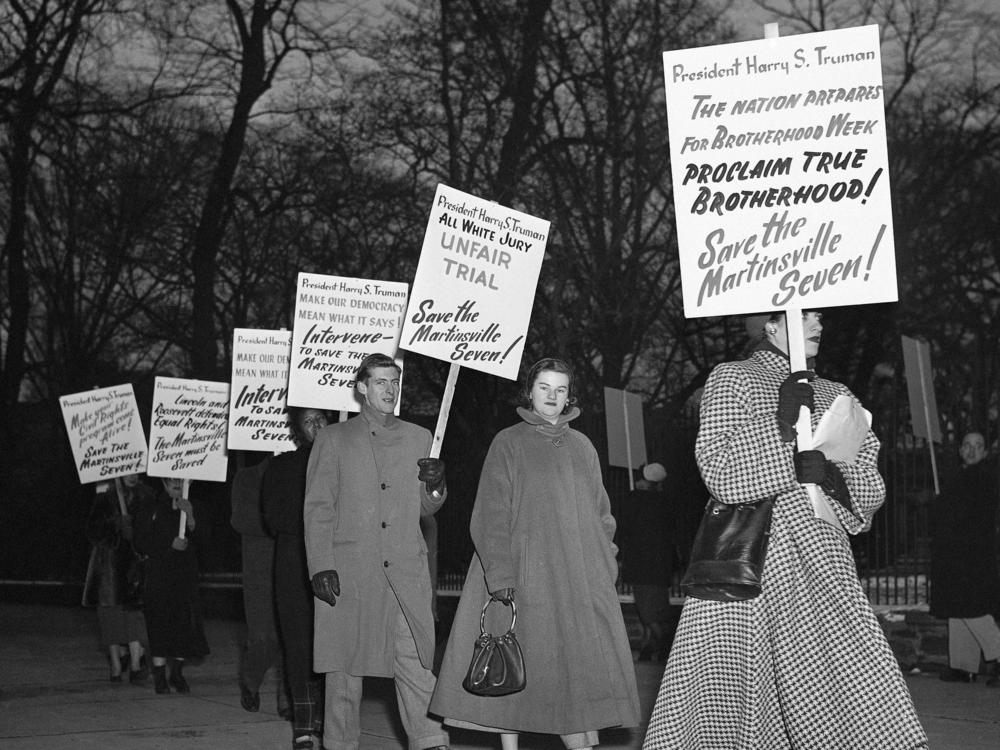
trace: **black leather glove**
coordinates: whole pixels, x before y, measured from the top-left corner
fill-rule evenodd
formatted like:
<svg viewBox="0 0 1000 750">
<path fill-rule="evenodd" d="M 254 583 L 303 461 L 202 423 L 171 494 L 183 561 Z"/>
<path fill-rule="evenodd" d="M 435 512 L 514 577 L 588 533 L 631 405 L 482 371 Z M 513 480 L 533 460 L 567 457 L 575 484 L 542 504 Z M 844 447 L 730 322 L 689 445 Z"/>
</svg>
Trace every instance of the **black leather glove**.
<svg viewBox="0 0 1000 750">
<path fill-rule="evenodd" d="M 491 592 L 491 598 L 505 604 L 510 604 L 514 598 L 516 590 L 513 588 L 504 588 Z"/>
<path fill-rule="evenodd" d="M 849 511 L 853 513 L 850 492 L 845 479 L 840 469 L 834 462 L 827 460 L 825 463 L 825 478 L 819 483 L 821 488 L 828 496 L 832 498 Z"/>
<path fill-rule="evenodd" d="M 779 388 L 778 401 L 776 416 L 781 438 L 785 442 L 792 442 L 795 438 L 795 426 L 798 420 L 801 406 L 806 406 L 811 412 L 815 408 L 813 388 L 808 381 L 815 379 L 816 375 L 811 371 L 799 371 L 790 374 L 782 383 Z M 798 382 L 803 379 L 808 382 Z"/>
<path fill-rule="evenodd" d="M 827 462 L 823 453 L 817 450 L 810 450 L 806 451 L 796 451 L 793 457 L 797 481 L 802 484 L 813 484 L 822 485 L 826 478 L 826 466 Z"/>
<path fill-rule="evenodd" d="M 418 460 L 419 472 L 418 479 L 424 483 L 428 493 L 436 491 L 440 494 L 443 494 L 446 486 L 445 473 L 445 465 L 442 460 L 434 458 L 423 458 Z"/>
<path fill-rule="evenodd" d="M 335 606 L 337 597 L 340 596 L 341 591 L 338 573 L 334 570 L 327 570 L 316 573 L 311 580 L 311 584 L 314 596 L 325 602 L 331 606 Z"/>
</svg>

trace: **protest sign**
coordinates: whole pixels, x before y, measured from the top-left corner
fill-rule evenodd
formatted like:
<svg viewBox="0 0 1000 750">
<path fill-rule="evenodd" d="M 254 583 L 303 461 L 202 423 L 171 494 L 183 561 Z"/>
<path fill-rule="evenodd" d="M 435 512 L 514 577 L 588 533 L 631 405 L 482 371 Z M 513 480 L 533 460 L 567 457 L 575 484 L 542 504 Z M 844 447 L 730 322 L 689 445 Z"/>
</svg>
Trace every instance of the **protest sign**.
<svg viewBox="0 0 1000 750">
<path fill-rule="evenodd" d="M 146 442 L 132 384 L 123 384 L 60 397 L 60 406 L 70 442 L 80 482 L 85 484 L 145 471 L 146 465 Z"/>
<path fill-rule="evenodd" d="M 919 437 L 941 443 L 942 438 L 933 383 L 933 371 L 931 366 L 930 351 L 927 343 L 904 335 L 901 339 L 909 404 L 913 433 L 915 437 Z"/>
<path fill-rule="evenodd" d="M 151 420 L 149 457 L 147 473 L 155 477 L 177 477 L 192 480 L 225 481 L 227 470 L 226 436 L 230 389 L 228 383 L 157 376 L 155 380 Z"/>
<path fill-rule="evenodd" d="M 901 339 L 913 436 L 927 439 L 935 491 L 938 492 L 939 481 L 933 442 L 942 443 L 942 437 L 933 384 L 933 371 L 931 367 L 930 350 L 927 343 L 904 335 Z"/>
<path fill-rule="evenodd" d="M 360 404 L 354 393 L 354 376 L 360 362 L 369 354 L 382 353 L 393 356 L 402 367 L 398 350 L 401 325 L 407 302 L 407 283 L 299 273 L 295 317 L 292 335 L 292 349 L 288 388 L 288 405 L 345 411 L 360 411 Z"/>
<path fill-rule="evenodd" d="M 517 377 L 549 229 L 549 222 L 439 184 L 427 225 L 401 339 L 401 348 L 512 380 Z"/>
<path fill-rule="evenodd" d="M 231 386 L 232 400 L 229 411 L 227 444 L 229 449 L 281 452 L 295 450 L 295 445 L 289 425 L 286 403 L 292 332 L 284 330 L 265 330 L 236 328 L 234 332 L 233 343 Z"/>
<path fill-rule="evenodd" d="M 644 431 L 644 422 L 641 397 L 637 394 L 604 386 L 604 395 L 608 445 L 608 465 L 636 469 L 647 463 L 647 458 Z M 634 488 L 630 472 L 630 489 Z"/>
<path fill-rule="evenodd" d="M 693 317 L 895 301 L 897 294 L 878 27 L 870 26 L 782 37 L 759 40 L 663 53 L 672 170 L 685 315 Z"/>
</svg>

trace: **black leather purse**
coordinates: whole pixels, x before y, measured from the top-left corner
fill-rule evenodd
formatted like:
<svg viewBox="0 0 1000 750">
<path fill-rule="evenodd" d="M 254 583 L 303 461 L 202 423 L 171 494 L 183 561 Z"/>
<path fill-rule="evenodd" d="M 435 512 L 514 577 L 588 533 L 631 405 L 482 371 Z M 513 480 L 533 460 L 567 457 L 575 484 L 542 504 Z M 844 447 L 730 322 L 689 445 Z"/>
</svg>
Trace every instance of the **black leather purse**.
<svg viewBox="0 0 1000 750">
<path fill-rule="evenodd" d="M 485 621 L 487 609 L 494 599 L 490 598 L 483 607 L 480 620 L 480 635 L 475 642 L 472 659 L 467 674 L 462 683 L 464 689 L 473 694 L 487 697 L 508 695 L 523 690 L 526 684 L 523 654 L 514 632 L 516 620 L 516 605 L 511 600 L 511 625 L 505 634 L 497 636 L 486 632 Z"/>
<path fill-rule="evenodd" d="M 718 601 L 743 601 L 755 598 L 761 593 L 761 582 L 768 543 L 774 497 L 748 503 L 728 504 L 710 498 L 693 542 L 689 563 L 680 584 L 681 592 L 696 598 Z"/>
</svg>

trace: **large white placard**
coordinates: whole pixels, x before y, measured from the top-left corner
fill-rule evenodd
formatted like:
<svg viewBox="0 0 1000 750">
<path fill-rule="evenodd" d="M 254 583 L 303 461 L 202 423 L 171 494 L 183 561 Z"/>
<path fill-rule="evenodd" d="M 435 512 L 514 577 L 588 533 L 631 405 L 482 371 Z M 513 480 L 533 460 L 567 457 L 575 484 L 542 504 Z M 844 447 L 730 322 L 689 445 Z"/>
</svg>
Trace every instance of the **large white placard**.
<svg viewBox="0 0 1000 750">
<path fill-rule="evenodd" d="M 369 354 L 383 353 L 394 357 L 401 366 L 398 348 L 403 316 L 406 309 L 408 287 L 406 283 L 299 273 L 295 319 L 293 328 L 288 405 L 345 411 L 360 411 L 360 404 L 353 389 L 355 373 L 360 362 Z"/>
<path fill-rule="evenodd" d="M 281 452 L 294 450 L 295 444 L 289 424 L 286 401 L 292 331 L 236 328 L 233 335 L 231 390 L 227 443 L 230 450 L 247 450 Z"/>
<path fill-rule="evenodd" d="M 155 380 L 150 432 L 148 475 L 156 477 L 171 477 L 195 480 L 225 481 L 228 461 L 226 442 L 230 387 L 229 383 L 157 376 Z"/>
<path fill-rule="evenodd" d="M 897 293 L 878 29 L 877 25 L 663 53 L 670 147 L 685 314 L 692 317 L 895 301 Z"/>
<path fill-rule="evenodd" d="M 426 230 L 402 334 L 401 348 L 509 379 L 516 379 L 530 320 L 535 291 L 549 231 L 549 222 L 439 184 Z"/>
<path fill-rule="evenodd" d="M 60 405 L 80 481 L 84 484 L 145 471 L 146 462 L 146 442 L 132 384 L 124 384 L 60 397 Z"/>
</svg>

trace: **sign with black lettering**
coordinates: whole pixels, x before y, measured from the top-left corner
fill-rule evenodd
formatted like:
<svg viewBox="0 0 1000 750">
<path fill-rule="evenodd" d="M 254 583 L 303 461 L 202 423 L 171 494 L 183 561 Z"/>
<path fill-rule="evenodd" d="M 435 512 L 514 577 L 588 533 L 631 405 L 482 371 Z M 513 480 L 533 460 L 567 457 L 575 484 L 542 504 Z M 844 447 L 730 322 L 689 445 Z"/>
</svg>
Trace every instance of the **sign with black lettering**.
<svg viewBox="0 0 1000 750">
<path fill-rule="evenodd" d="M 292 341 L 288 405 L 343 411 L 360 411 L 360 402 L 355 396 L 354 377 L 360 363 L 368 354 L 383 353 L 393 357 L 402 366 L 398 349 L 403 316 L 407 304 L 408 288 L 407 283 L 299 273 Z"/>
<path fill-rule="evenodd" d="M 685 315 L 694 317 L 896 301 L 897 293 L 878 26 L 871 26 L 663 52 L 670 149 Z"/>
<path fill-rule="evenodd" d="M 292 333 L 286 330 L 269 330 L 236 328 L 233 337 L 231 386 L 232 402 L 230 406 L 227 439 L 228 449 L 279 452 L 294 450 L 295 446 L 288 420 L 287 405 L 287 389 Z"/>
<path fill-rule="evenodd" d="M 147 454 L 145 438 L 132 384 L 124 384 L 60 397 L 60 405 L 80 481 L 85 484 L 145 471 Z"/>
<path fill-rule="evenodd" d="M 401 347 L 454 364 L 516 380 L 530 320 L 535 291 L 549 231 L 549 222 L 439 184 L 427 225 L 402 334 Z"/>
<path fill-rule="evenodd" d="M 225 481 L 228 462 L 226 440 L 230 388 L 229 383 L 157 376 L 155 380 L 150 430 L 149 458 L 147 472 L 149 476 L 181 478 L 194 480 Z"/>
</svg>

